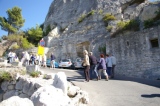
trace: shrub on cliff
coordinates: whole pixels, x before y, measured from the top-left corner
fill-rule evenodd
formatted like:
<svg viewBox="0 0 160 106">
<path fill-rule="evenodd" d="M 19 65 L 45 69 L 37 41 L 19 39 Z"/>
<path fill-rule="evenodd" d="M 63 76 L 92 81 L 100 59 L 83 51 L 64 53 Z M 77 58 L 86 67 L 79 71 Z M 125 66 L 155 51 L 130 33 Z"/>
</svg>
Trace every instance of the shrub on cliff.
<svg viewBox="0 0 160 106">
<path fill-rule="evenodd" d="M 108 26 L 108 22 L 112 20 L 116 20 L 115 16 L 109 13 L 106 13 L 103 18 L 103 20 L 105 24 L 105 26 Z"/>
<path fill-rule="evenodd" d="M 105 28 L 110 32 L 112 30 L 113 26 L 110 26 L 110 25 Z"/>
<path fill-rule="evenodd" d="M 100 15 L 103 14 L 103 10 L 101 8 L 98 12 Z"/>
<path fill-rule="evenodd" d="M 32 48 L 34 46 L 30 43 L 29 43 L 27 39 L 22 36 L 24 35 L 18 34 L 12 34 L 14 35 L 9 35 L 8 37 L 8 41 L 12 43 L 13 42 L 17 42 L 17 45 L 19 45 L 19 48 L 28 49 L 28 48 Z M 17 46 L 16 48 L 18 48 Z"/>
<path fill-rule="evenodd" d="M 138 20 L 131 20 L 129 21 L 121 21 L 117 23 L 117 25 L 118 29 L 123 31 L 126 30 L 130 30 L 137 31 L 141 28 L 139 28 L 139 24 Z"/>
<path fill-rule="evenodd" d="M 88 17 L 95 14 L 95 10 L 92 10 L 85 16 Z"/>
<path fill-rule="evenodd" d="M 149 28 L 155 26 L 160 25 L 160 8 L 159 10 L 155 12 L 156 16 L 155 18 L 147 20 L 144 21 L 144 28 Z"/>
<path fill-rule="evenodd" d="M 89 17 L 95 14 L 95 10 L 92 10 L 86 14 L 82 14 L 78 19 L 78 23 L 81 23 L 84 19 Z"/>
<path fill-rule="evenodd" d="M 80 23 L 85 19 L 86 15 L 87 14 L 82 14 L 78 19 L 78 23 Z"/>
</svg>

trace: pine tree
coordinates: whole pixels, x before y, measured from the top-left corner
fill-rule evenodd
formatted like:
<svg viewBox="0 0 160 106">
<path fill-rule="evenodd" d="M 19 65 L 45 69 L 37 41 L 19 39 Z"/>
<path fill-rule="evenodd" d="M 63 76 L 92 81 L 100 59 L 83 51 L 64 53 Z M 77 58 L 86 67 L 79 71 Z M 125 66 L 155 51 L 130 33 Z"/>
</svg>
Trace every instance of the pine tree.
<svg viewBox="0 0 160 106">
<path fill-rule="evenodd" d="M 29 39 L 27 40 L 31 42 L 35 45 L 37 45 L 40 40 L 42 37 L 43 32 L 41 27 L 38 25 L 37 24 L 35 28 L 33 27 L 27 31 L 28 35 L 27 39 Z"/>
<path fill-rule="evenodd" d="M 13 7 L 12 9 L 8 9 L 6 13 L 7 13 L 8 17 L 7 18 L 3 17 L 0 17 L 0 23 L 1 29 L 8 32 L 8 36 L 10 34 L 17 33 L 15 32 L 19 31 L 20 28 L 23 27 L 25 21 L 22 16 L 21 12 L 22 10 L 18 7 Z"/>
</svg>

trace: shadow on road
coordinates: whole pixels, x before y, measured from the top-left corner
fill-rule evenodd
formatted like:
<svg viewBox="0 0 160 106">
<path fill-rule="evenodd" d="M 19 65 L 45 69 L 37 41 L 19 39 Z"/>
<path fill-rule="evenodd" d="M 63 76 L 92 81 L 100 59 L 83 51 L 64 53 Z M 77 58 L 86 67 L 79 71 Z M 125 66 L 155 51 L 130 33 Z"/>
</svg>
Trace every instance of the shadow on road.
<svg viewBox="0 0 160 106">
<path fill-rule="evenodd" d="M 116 75 L 114 79 L 109 79 L 112 80 L 126 81 L 130 81 L 139 83 L 147 85 L 156 87 L 160 88 L 160 80 L 153 80 L 138 78 L 128 77 L 124 76 Z M 81 82 L 85 80 L 84 76 L 84 72 L 83 69 L 78 69 L 80 70 L 75 70 L 75 72 L 76 72 L 80 75 L 69 77 L 67 77 L 67 80 L 70 81 L 76 81 Z M 102 79 L 105 79 L 104 75 L 102 73 Z"/>
<path fill-rule="evenodd" d="M 145 94 L 141 95 L 141 97 L 149 98 L 160 97 L 160 94 Z"/>
<path fill-rule="evenodd" d="M 84 77 L 84 71 L 81 69 L 78 70 L 74 72 L 76 72 L 80 75 L 77 76 L 67 77 L 67 80 L 70 81 L 74 81 L 83 82 L 85 78 Z"/>
<path fill-rule="evenodd" d="M 156 87 L 160 88 L 160 80 L 151 80 L 147 79 L 135 78 L 123 76 L 117 76 L 112 80 L 116 80 L 127 81 L 131 81 L 143 84 Z"/>
</svg>

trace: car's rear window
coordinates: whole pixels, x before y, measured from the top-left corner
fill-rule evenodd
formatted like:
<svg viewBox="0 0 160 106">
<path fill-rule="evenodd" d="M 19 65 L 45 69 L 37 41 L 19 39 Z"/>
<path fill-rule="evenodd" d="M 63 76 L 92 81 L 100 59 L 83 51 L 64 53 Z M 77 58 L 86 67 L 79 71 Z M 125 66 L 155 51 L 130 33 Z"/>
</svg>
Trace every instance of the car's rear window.
<svg viewBox="0 0 160 106">
<path fill-rule="evenodd" d="M 63 59 L 62 62 L 69 62 L 69 60 L 67 59 Z"/>
</svg>

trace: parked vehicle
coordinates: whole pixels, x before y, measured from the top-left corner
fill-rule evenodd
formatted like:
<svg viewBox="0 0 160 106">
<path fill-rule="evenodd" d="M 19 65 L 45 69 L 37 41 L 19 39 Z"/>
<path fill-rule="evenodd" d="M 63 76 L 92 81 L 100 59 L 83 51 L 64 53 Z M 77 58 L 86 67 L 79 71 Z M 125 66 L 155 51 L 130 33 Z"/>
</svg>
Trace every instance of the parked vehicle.
<svg viewBox="0 0 160 106">
<path fill-rule="evenodd" d="M 74 68 L 76 69 L 83 68 L 82 63 L 82 59 L 80 58 L 76 58 L 76 59 L 74 63 Z"/>
<path fill-rule="evenodd" d="M 51 65 L 51 59 L 47 59 L 46 64 L 49 68 Z M 55 68 L 58 68 L 59 67 L 59 63 L 55 61 Z"/>
<path fill-rule="evenodd" d="M 62 59 L 59 64 L 59 67 L 64 68 L 71 68 L 72 66 L 72 64 L 71 59 Z"/>
</svg>

